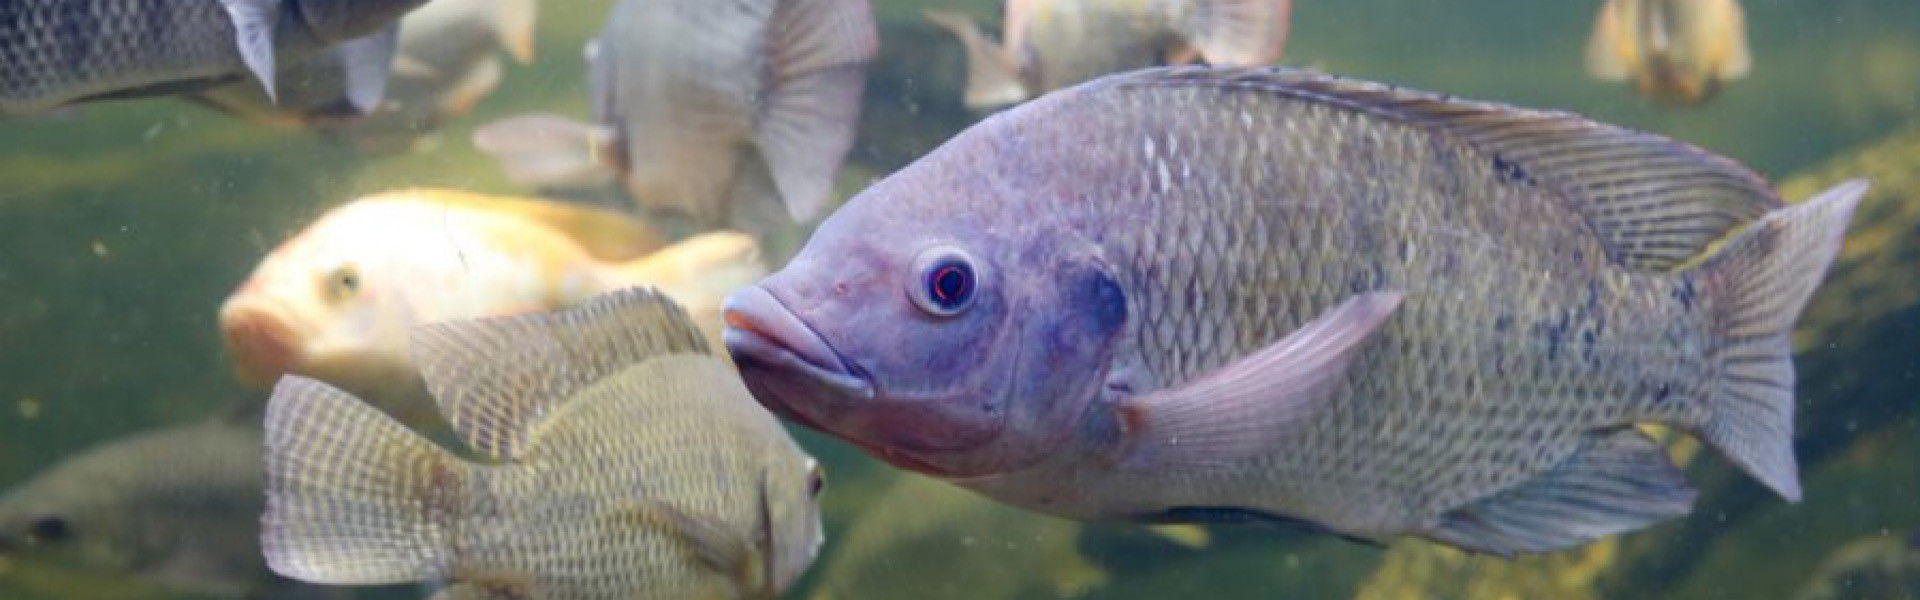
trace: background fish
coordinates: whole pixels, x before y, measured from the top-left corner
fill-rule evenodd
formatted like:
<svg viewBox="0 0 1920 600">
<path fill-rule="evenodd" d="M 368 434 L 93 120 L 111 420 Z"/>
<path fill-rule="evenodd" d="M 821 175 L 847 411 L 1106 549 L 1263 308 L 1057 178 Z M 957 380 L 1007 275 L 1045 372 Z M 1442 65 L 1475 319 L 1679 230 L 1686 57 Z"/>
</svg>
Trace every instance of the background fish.
<svg viewBox="0 0 1920 600">
<path fill-rule="evenodd" d="M 814 559 L 821 537 L 817 498 L 821 473 L 770 414 L 755 404 L 731 368 L 712 354 L 689 318 L 662 296 L 637 289 L 615 292 L 567 312 L 428 325 L 416 337 L 416 354 L 435 397 L 465 444 L 491 461 L 483 465 L 458 458 L 342 391 L 300 376 L 282 379 L 269 403 L 266 421 L 268 501 L 262 543 L 273 570 L 303 580 L 335 585 L 444 580 L 446 598 L 636 599 L 773 597 L 791 584 Z"/>
<path fill-rule="evenodd" d="M 497 87 L 505 73 L 499 50 L 503 49 L 522 64 L 533 59 L 536 0 L 434 0 L 402 18 L 397 53 L 383 100 L 376 106 L 358 106 L 344 88 L 351 53 L 336 47 L 280 69 L 281 90 L 276 104 L 256 86 L 240 82 L 194 94 L 193 99 L 242 118 L 273 125 L 315 128 L 365 141 L 412 137 L 433 129 L 451 117 L 463 115 Z"/>
<path fill-rule="evenodd" d="M 1613 81 L 1631 80 L 1640 94 L 1658 101 L 1679 104 L 1701 103 L 1713 95 L 1725 82 L 1743 78 L 1751 68 L 1743 12 L 1737 0 L 1607 0 L 1600 10 L 1586 53 L 1587 72 L 1599 79 Z"/>
<path fill-rule="evenodd" d="M 61 461 L 0 496 L 0 557 L 58 562 L 98 575 L 132 573 L 172 590 L 229 597 L 272 591 L 277 599 L 298 585 L 272 575 L 259 551 L 257 513 L 263 508 L 262 433 L 257 423 L 225 418 L 138 433 L 90 448 Z"/>
<path fill-rule="evenodd" d="M 727 342 L 757 398 L 780 413 L 848 440 L 898 466 L 940 476 L 1008 503 L 1073 517 L 1182 521 L 1256 518 L 1301 520 L 1368 541 L 1415 534 L 1474 551 L 1501 553 L 1558 549 L 1687 513 L 1695 494 L 1662 450 L 1632 425 L 1657 421 L 1687 430 L 1784 498 L 1801 497 L 1791 439 L 1793 380 L 1788 333 L 1837 249 L 1864 182 L 1848 182 L 1788 209 L 1747 169 L 1686 145 L 1557 113 L 1532 111 L 1293 70 L 1157 69 L 1103 79 L 993 117 L 856 197 L 826 221 L 790 265 L 729 299 Z M 1706 245 L 1746 223 L 1729 242 L 1701 261 Z"/>
<path fill-rule="evenodd" d="M 470 194 L 446 190 L 416 189 L 377 194 L 337 207 L 273 251 L 220 307 L 220 324 L 241 381 L 264 388 L 285 372 L 311 376 L 370 397 L 406 416 L 430 407 L 408 350 L 407 333 L 422 323 L 557 309 L 614 290 L 641 284 L 654 285 L 683 302 L 716 339 L 721 327 L 717 311 L 726 294 L 765 273 L 754 240 L 743 234 L 715 231 L 668 246 L 643 224 L 621 214 L 571 204 Z"/>
<path fill-rule="evenodd" d="M 758 233 L 782 221 L 811 219 L 831 193 L 833 177 L 853 140 L 867 64 L 877 50 L 877 34 L 867 0 L 760 0 L 726 3 L 703 0 L 623 0 L 614 6 L 606 26 L 589 50 L 591 125 L 552 115 L 530 115 L 508 119 L 476 130 L 475 145 L 499 158 L 510 176 L 518 182 L 554 186 L 590 185 L 617 176 L 639 205 L 690 215 L 705 226 L 723 222 Z M 773 222 L 755 210 L 783 204 L 786 214 Z"/>
<path fill-rule="evenodd" d="M 35 112 L 89 99 L 158 95 L 197 90 L 251 73 L 271 99 L 276 92 L 276 65 L 338 44 L 347 65 L 347 91 L 361 105 L 370 106 L 382 96 L 396 32 L 389 25 L 427 0 L 14 0 L 0 4 L 0 114 Z"/>
<path fill-rule="evenodd" d="M 1281 57 L 1290 24 L 1291 0 L 1007 0 L 1000 46 L 980 34 L 976 23 L 961 13 L 928 10 L 927 19 L 955 34 L 966 48 L 969 68 L 964 103 L 975 109 L 1009 104 L 1110 73 L 1157 65 L 1188 63 L 1200 58 L 1217 65 L 1258 66 L 1272 63 Z"/>
</svg>

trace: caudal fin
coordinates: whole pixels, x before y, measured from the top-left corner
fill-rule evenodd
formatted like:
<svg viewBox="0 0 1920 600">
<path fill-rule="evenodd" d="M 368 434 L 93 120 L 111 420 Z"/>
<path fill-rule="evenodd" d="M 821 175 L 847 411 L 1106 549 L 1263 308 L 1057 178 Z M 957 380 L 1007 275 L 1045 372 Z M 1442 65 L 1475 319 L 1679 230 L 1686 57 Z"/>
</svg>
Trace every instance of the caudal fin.
<svg viewBox="0 0 1920 600">
<path fill-rule="evenodd" d="M 1226 66 L 1261 66 L 1271 64 L 1280 58 L 1289 32 L 1291 0 L 1199 0 L 1194 3 L 1187 20 L 1181 32 L 1209 64 Z"/>
<path fill-rule="evenodd" d="M 928 10 L 922 14 L 927 21 L 952 33 L 961 42 L 967 58 L 967 77 L 963 100 L 968 108 L 981 109 L 1018 103 L 1029 98 L 1029 93 L 1022 81 L 1020 70 L 1010 50 L 987 39 L 972 19 L 963 14 L 948 11 Z"/>
<path fill-rule="evenodd" d="M 1701 267 L 1707 284 L 1711 322 L 1710 355 L 1714 376 L 1705 399 L 1710 415 L 1697 434 L 1736 465 L 1789 501 L 1802 497 L 1792 445 L 1794 375 L 1789 333 L 1841 246 L 1852 212 L 1869 186 L 1865 180 L 1851 180 L 1802 203 L 1773 211 L 1741 231 Z"/>
<path fill-rule="evenodd" d="M 366 403 L 325 383 L 298 376 L 282 377 L 269 401 L 266 417 L 267 508 L 262 520 L 261 549 L 271 569 L 293 579 L 325 584 L 388 584 L 441 579 L 449 575 L 448 532 L 436 517 L 448 514 L 470 474 L 466 464 Z"/>
</svg>

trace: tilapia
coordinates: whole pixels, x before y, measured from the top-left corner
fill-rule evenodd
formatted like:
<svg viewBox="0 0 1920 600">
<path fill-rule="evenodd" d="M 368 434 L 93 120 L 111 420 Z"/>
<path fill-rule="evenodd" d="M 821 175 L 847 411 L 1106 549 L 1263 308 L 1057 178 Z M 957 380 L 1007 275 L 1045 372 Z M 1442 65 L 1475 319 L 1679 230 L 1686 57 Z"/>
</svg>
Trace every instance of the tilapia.
<svg viewBox="0 0 1920 600">
<path fill-rule="evenodd" d="M 1586 52 L 1587 71 L 1595 78 L 1612 81 L 1632 81 L 1639 93 L 1657 101 L 1678 104 L 1695 104 L 1711 98 L 1726 82 L 1743 78 L 1751 68 L 1743 12 L 1737 0 L 1607 0 L 1600 10 Z"/>
<path fill-rule="evenodd" d="M 13 554 L 25 559 L 42 558 L 100 573 L 131 573 L 169 589 L 229 597 L 296 584 L 274 577 L 260 556 L 258 513 L 263 506 L 262 433 L 258 423 L 222 418 L 199 423 L 140 432 L 83 450 L 50 467 L 0 496 L 0 555 Z"/>
<path fill-rule="evenodd" d="M 265 124 L 313 129 L 361 140 L 412 137 L 433 129 L 449 118 L 466 113 L 500 84 L 506 70 L 500 55 L 502 49 L 522 64 L 532 60 L 537 7 L 534 0 L 437 0 L 426 4 L 402 18 L 393 67 L 383 96 L 377 106 L 359 104 L 369 99 L 348 93 L 345 87 L 351 53 L 335 47 L 281 68 L 277 78 L 281 86 L 276 103 L 255 86 L 240 81 L 195 94 L 190 99 L 244 119 Z"/>
<path fill-rule="evenodd" d="M 476 146 L 500 159 L 509 176 L 518 182 L 548 186 L 591 186 L 618 178 L 638 205 L 691 216 L 704 227 L 722 223 L 758 233 L 788 219 L 810 220 L 831 194 L 834 176 L 853 141 L 867 64 L 877 51 L 878 36 L 867 0 L 756 0 L 724 3 L 707 0 L 622 0 L 614 6 L 604 29 L 589 48 L 591 125 L 554 115 L 523 115 L 485 126 L 474 133 Z"/>
<path fill-rule="evenodd" d="M 928 10 L 926 19 L 953 33 L 967 50 L 968 72 L 964 102 L 971 108 L 987 108 L 1020 102 L 1034 96 L 1107 74 L 1151 66 L 1188 63 L 1198 59 L 1223 66 L 1255 66 L 1271 64 L 1280 58 L 1290 26 L 1291 0 L 1006 0 L 1001 45 L 985 37 L 971 18 L 956 12 Z"/>
<path fill-rule="evenodd" d="M 267 255 L 220 308 L 220 326 L 242 382 L 265 389 L 286 372 L 314 377 L 370 398 L 404 416 L 429 415 L 432 407 L 406 345 L 409 330 L 423 323 L 559 309 L 613 290 L 651 284 L 685 304 L 718 344 L 720 305 L 727 294 L 764 274 L 756 241 L 743 233 L 720 231 L 701 234 L 670 245 L 645 224 L 620 213 L 573 204 L 422 188 L 366 196 L 333 209 Z"/>
<path fill-rule="evenodd" d="M 852 199 L 825 221 L 788 266 L 727 300 L 727 343 L 756 397 L 779 414 L 850 441 L 894 465 L 944 478 L 1005 502 L 1073 518 L 1178 521 L 1269 519 L 1304 521 L 1349 537 L 1377 541 L 1410 534 L 1490 554 L 1554 550 L 1688 513 L 1695 494 L 1659 446 L 1634 425 L 1660 422 L 1691 432 L 1785 499 L 1801 498 L 1792 443 L 1793 375 L 1788 334 L 1837 250 L 1865 182 L 1854 180 L 1788 208 L 1748 169 L 1688 145 L 1559 113 L 1510 107 L 1296 70 L 1174 68 L 1106 77 L 993 116 Z"/>
<path fill-rule="evenodd" d="M 207 88 L 252 74 L 270 99 L 276 95 L 276 66 L 337 46 L 346 58 L 348 93 L 367 106 L 381 98 L 393 53 L 396 19 L 427 0 L 13 0 L 0 4 L 0 114 L 38 112 L 85 100 L 174 94 Z"/>
<path fill-rule="evenodd" d="M 442 580 L 441 599 L 593 599 L 770 598 L 789 587 L 812 561 L 822 540 L 817 501 L 822 483 L 820 468 L 750 396 L 734 371 L 710 351 L 700 331 L 679 308 L 657 293 L 635 289 L 607 295 L 567 312 L 424 325 L 414 337 L 416 360 L 460 440 L 489 461 L 483 464 L 460 459 L 352 396 L 315 380 L 290 375 L 277 386 L 267 408 L 267 499 L 262 542 L 269 565 L 277 572 L 304 581 L 342 585 Z"/>
</svg>

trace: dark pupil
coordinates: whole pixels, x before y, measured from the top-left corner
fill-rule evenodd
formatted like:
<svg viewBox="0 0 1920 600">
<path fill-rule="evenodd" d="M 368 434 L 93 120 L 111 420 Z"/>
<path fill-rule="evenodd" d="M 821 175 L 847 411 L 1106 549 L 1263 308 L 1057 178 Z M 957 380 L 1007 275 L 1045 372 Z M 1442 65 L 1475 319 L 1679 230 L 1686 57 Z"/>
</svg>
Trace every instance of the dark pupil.
<svg viewBox="0 0 1920 600">
<path fill-rule="evenodd" d="M 48 517 L 35 521 L 31 526 L 30 533 L 36 538 L 47 541 L 62 541 L 70 535 L 70 528 L 65 520 L 57 517 Z"/>
<path fill-rule="evenodd" d="M 948 263 L 937 266 L 930 279 L 930 289 L 932 297 L 936 303 L 945 308 L 952 308 L 960 305 L 967 301 L 972 289 L 972 274 L 966 265 L 958 263 Z"/>
<path fill-rule="evenodd" d="M 340 282 L 345 291 L 357 291 L 358 283 L 357 275 L 350 273 L 343 273 L 340 278 Z"/>
</svg>

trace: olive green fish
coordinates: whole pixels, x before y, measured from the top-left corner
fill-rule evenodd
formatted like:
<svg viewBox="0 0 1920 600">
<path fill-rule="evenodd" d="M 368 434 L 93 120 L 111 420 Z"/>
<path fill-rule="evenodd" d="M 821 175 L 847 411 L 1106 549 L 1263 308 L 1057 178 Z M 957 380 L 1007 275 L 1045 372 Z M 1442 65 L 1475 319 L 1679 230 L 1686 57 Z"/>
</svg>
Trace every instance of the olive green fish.
<svg viewBox="0 0 1920 600">
<path fill-rule="evenodd" d="M 822 538 L 816 501 L 822 483 L 817 465 L 749 395 L 730 367 L 709 351 L 704 336 L 680 308 L 652 291 L 633 289 L 608 294 L 567 312 L 433 324 L 416 330 L 413 350 L 430 390 L 460 438 L 489 461 L 476 464 L 456 457 L 354 397 L 313 379 L 284 377 L 269 402 L 267 417 L 267 498 L 262 544 L 269 566 L 283 575 L 319 584 L 374 584 L 425 581 L 446 582 L 440 600 L 714 598 L 771 597 L 789 586 L 812 561 Z"/>
<path fill-rule="evenodd" d="M 1688 513 L 1695 493 L 1638 423 L 1670 423 L 1693 433 L 1784 498 L 1801 497 L 1792 445 L 1793 375 L 1788 334 L 1836 252 L 1865 182 L 1850 182 L 1789 208 L 1757 176 L 1733 162 L 1680 143 L 1559 113 L 1520 109 L 1292 69 L 1151 69 L 1097 80 L 1000 113 L 848 201 L 783 269 L 728 299 L 726 341 L 756 397 L 779 413 L 851 441 L 895 465 L 943 477 L 1005 502 L 1072 517 L 1161 521 L 1262 518 L 1302 520 L 1369 541 L 1415 534 L 1480 552 L 1554 550 Z"/>
</svg>

